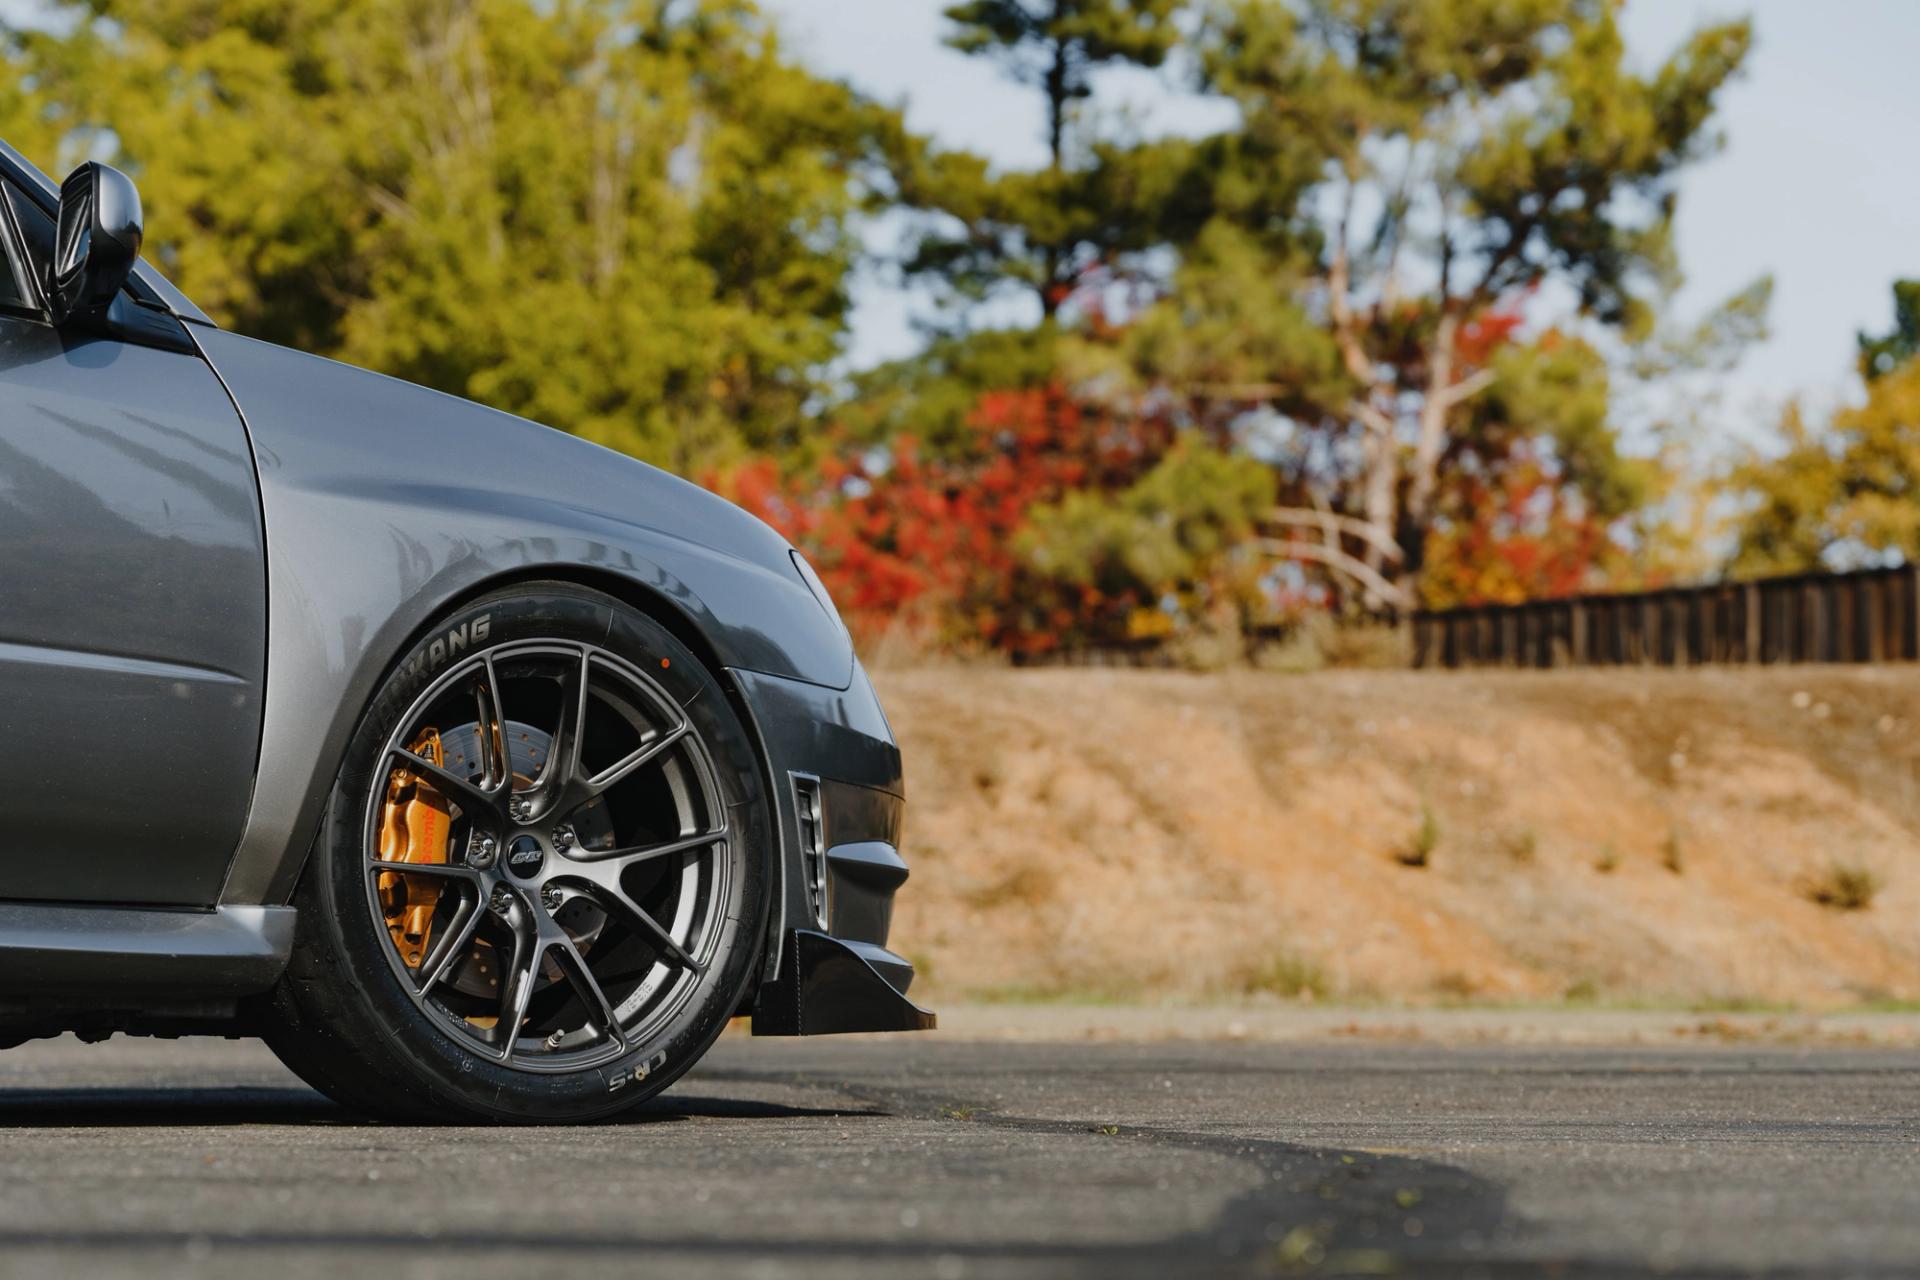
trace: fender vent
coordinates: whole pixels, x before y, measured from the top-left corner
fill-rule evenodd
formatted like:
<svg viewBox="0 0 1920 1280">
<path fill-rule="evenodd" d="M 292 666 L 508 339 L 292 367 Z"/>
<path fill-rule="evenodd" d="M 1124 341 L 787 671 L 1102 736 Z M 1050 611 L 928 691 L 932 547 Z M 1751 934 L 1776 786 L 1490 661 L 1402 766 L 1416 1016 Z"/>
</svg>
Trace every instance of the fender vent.
<svg viewBox="0 0 1920 1280">
<path fill-rule="evenodd" d="M 830 906 L 826 859 L 827 840 L 821 801 L 820 783 L 816 778 L 796 774 L 792 776 L 798 820 L 800 852 L 809 908 L 820 928 L 827 931 L 830 925 Z"/>
</svg>

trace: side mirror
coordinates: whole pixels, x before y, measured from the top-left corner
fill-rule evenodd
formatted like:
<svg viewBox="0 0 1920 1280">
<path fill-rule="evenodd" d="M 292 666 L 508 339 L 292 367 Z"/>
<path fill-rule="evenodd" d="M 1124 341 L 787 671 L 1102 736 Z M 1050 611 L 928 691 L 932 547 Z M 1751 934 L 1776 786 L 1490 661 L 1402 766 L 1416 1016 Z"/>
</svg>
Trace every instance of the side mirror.
<svg viewBox="0 0 1920 1280">
<path fill-rule="evenodd" d="M 49 267 L 46 292 L 52 320 L 60 326 L 102 313 L 123 288 L 138 257 L 143 238 L 143 216 L 137 188 L 127 175 L 103 163 L 86 162 L 74 169 L 61 186 L 54 254 Z"/>
</svg>

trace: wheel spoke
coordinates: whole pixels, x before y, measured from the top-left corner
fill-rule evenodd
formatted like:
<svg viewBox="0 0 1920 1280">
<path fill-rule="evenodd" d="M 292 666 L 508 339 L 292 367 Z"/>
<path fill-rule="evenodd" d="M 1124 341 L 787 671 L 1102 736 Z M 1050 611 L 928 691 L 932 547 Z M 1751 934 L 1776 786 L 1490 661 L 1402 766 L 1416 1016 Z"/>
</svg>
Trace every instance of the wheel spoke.
<svg viewBox="0 0 1920 1280">
<path fill-rule="evenodd" d="M 622 868 L 666 856 L 716 846 L 727 838 L 730 830 L 724 825 L 717 829 L 650 845 L 625 847 L 603 850 L 574 849 L 568 852 L 567 856 L 577 862 L 615 864 Z"/>
<path fill-rule="evenodd" d="M 498 784 L 487 786 L 456 774 L 412 751 L 396 747 L 392 754 L 403 761 L 408 769 L 428 779 L 437 787 L 459 802 L 482 808 L 492 809 L 504 789 Z"/>
<path fill-rule="evenodd" d="M 549 747 L 549 759 L 532 790 L 542 803 L 543 808 L 549 809 L 561 803 L 566 793 L 579 777 L 584 725 L 590 682 L 590 652 L 582 648 L 578 661 L 562 676 L 559 716 Z"/>
<path fill-rule="evenodd" d="M 627 1041 L 620 1027 L 614 1007 L 573 940 L 556 922 L 555 929 L 559 936 L 547 949 L 558 953 L 560 967 L 591 1016 L 598 1019 L 607 1036 L 624 1050 Z"/>
<path fill-rule="evenodd" d="M 511 777 L 510 760 L 506 740 L 506 722 L 498 679 L 492 655 L 484 655 L 479 679 L 475 681 L 476 718 L 483 769 L 483 785 L 490 791 L 497 789 Z"/>
<path fill-rule="evenodd" d="M 450 926 L 435 942 L 419 968 L 423 976 L 416 989 L 420 996 L 425 997 L 468 952 L 486 910 L 484 903 L 478 896 L 463 899 Z"/>
<path fill-rule="evenodd" d="M 543 953 L 524 904 L 515 903 L 506 921 L 514 940 L 511 958 L 504 973 L 496 1032 L 495 1052 L 504 1060 L 509 1059 L 528 1010 Z"/>
<path fill-rule="evenodd" d="M 601 861 L 569 867 L 566 874 L 583 882 L 583 891 L 608 913 L 620 916 L 632 926 L 636 926 L 679 965 L 698 974 L 704 973 L 707 967 L 694 959 L 668 931 L 627 892 L 621 882 L 622 864 Z"/>
<path fill-rule="evenodd" d="M 650 738 L 633 752 L 605 770 L 585 781 L 585 790 L 589 797 L 600 795 L 624 779 L 658 758 L 688 734 L 690 726 L 684 721 L 671 729 Z"/>
<path fill-rule="evenodd" d="M 388 872 L 402 874 L 417 874 L 447 879 L 453 879 L 476 885 L 480 878 L 478 873 L 468 867 L 443 863 L 421 863 L 379 860 L 369 862 L 369 869 L 374 872 Z"/>
</svg>

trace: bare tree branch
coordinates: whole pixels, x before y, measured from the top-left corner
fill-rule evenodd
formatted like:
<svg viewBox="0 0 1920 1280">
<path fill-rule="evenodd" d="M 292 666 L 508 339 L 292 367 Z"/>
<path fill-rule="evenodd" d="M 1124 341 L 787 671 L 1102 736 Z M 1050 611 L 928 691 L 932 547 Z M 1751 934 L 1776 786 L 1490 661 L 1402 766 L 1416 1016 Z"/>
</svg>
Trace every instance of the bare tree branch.
<svg viewBox="0 0 1920 1280">
<path fill-rule="evenodd" d="M 1360 338 L 1350 296 L 1351 270 L 1349 235 L 1355 185 L 1350 177 L 1340 219 L 1338 223 L 1328 275 L 1328 297 L 1329 313 L 1334 325 L 1334 335 L 1348 372 L 1363 389 L 1363 396 L 1370 395 L 1379 383 L 1378 371 L 1367 356 Z"/>
<path fill-rule="evenodd" d="M 1364 400 L 1355 400 L 1349 404 L 1349 412 L 1372 433 L 1381 436 L 1391 436 L 1395 425 L 1391 417 L 1376 406 Z"/>
<path fill-rule="evenodd" d="M 1497 374 L 1491 369 L 1481 369 L 1464 379 L 1433 393 L 1449 408 L 1465 401 L 1491 385 L 1497 380 Z"/>
<path fill-rule="evenodd" d="M 1344 552 L 1315 543 L 1277 539 L 1258 539 L 1257 544 L 1260 549 L 1279 558 L 1318 563 L 1350 578 L 1381 599 L 1403 611 L 1411 608 L 1411 597 L 1404 589 L 1389 581 L 1375 569 L 1363 561 Z"/>
<path fill-rule="evenodd" d="M 1277 525 L 1318 529 L 1336 539 L 1342 533 L 1373 544 L 1390 560 L 1397 562 L 1402 559 L 1402 551 L 1392 539 L 1384 536 L 1370 524 L 1357 518 L 1322 509 L 1278 508 L 1266 514 L 1266 521 Z"/>
</svg>

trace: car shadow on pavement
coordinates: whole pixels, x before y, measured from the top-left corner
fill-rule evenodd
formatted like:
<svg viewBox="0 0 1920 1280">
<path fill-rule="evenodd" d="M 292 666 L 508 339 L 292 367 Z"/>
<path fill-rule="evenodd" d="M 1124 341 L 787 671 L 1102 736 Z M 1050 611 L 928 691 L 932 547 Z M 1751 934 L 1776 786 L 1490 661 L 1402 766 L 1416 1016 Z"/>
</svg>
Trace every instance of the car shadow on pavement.
<svg viewBox="0 0 1920 1280">
<path fill-rule="evenodd" d="M 36 1128 L 165 1127 L 241 1125 L 338 1126 L 385 1126 L 394 1123 L 367 1117 L 302 1087 L 203 1087 L 0 1089 L 0 1130 Z M 885 1111 L 861 1108 L 814 1108 L 765 1103 L 751 1100 L 668 1094 L 603 1122 L 612 1125 L 640 1125 L 691 1120 L 777 1120 L 801 1118 L 853 1118 L 885 1115 Z"/>
</svg>

